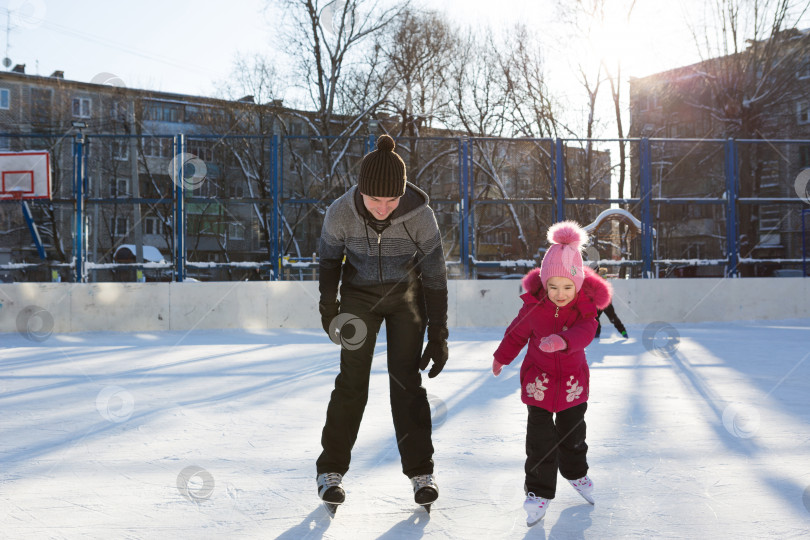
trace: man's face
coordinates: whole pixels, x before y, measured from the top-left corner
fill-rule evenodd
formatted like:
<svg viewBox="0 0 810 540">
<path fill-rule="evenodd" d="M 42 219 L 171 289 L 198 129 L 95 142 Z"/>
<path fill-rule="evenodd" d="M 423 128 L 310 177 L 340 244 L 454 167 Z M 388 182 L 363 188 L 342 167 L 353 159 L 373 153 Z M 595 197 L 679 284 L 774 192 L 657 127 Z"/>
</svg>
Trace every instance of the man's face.
<svg viewBox="0 0 810 540">
<path fill-rule="evenodd" d="M 388 218 L 393 211 L 397 208 L 401 197 L 376 197 L 367 195 L 361 193 L 365 207 L 374 218 L 374 219 L 382 221 Z"/>
</svg>

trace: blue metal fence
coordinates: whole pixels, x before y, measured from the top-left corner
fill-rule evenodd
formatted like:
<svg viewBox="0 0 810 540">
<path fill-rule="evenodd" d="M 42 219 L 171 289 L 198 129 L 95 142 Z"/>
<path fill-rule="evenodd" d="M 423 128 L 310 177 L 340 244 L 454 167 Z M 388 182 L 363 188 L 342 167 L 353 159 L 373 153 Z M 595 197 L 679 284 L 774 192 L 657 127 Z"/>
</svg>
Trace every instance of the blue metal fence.
<svg viewBox="0 0 810 540">
<path fill-rule="evenodd" d="M 630 145 L 629 177 L 639 193 L 634 197 L 570 197 L 565 194 L 570 181 L 570 144 L 588 142 L 580 139 L 524 139 L 500 140 L 507 143 L 540 145 L 549 150 L 543 155 L 543 166 L 548 168 L 550 197 L 484 196 L 475 188 L 481 185 L 476 147 L 499 140 L 483 138 L 443 138 L 438 140 L 455 146 L 458 189 L 458 198 L 433 198 L 434 207 L 455 208 L 457 258 L 449 258 L 448 263 L 459 268 L 458 277 L 476 277 L 478 269 L 490 267 L 529 266 L 533 261 L 486 260 L 478 254 L 477 227 L 486 206 L 523 205 L 535 207 L 549 206 L 551 222 L 565 220 L 567 211 L 573 205 L 605 207 L 620 204 L 635 209 L 642 224 L 640 232 L 640 260 L 628 259 L 606 262 L 621 266 L 639 267 L 641 278 L 657 277 L 654 265 L 678 261 L 677 257 L 657 258 L 656 247 L 662 221 L 653 216 L 654 209 L 670 205 L 709 205 L 725 211 L 724 258 L 700 262 L 723 266 L 725 275 L 733 277 L 740 275 L 740 265 L 768 261 L 767 257 L 753 259 L 750 252 L 741 254 L 739 214 L 741 206 L 776 205 L 800 208 L 809 203 L 804 197 L 740 197 L 740 144 L 763 145 L 764 141 L 661 139 L 602 139 L 589 142 Z M 284 266 L 302 269 L 316 266 L 316 261 L 303 254 L 285 259 L 283 239 L 294 240 L 294 233 L 285 233 L 285 213 L 295 207 L 329 204 L 329 198 L 306 196 L 284 196 L 290 182 L 285 164 L 285 145 L 292 146 L 296 137 L 233 136 L 240 139 L 253 139 L 260 144 L 267 161 L 265 181 L 269 187 L 269 260 L 257 260 L 232 264 L 271 269 L 270 279 L 285 279 Z M 654 197 L 653 169 L 654 145 L 675 142 L 722 147 L 724 190 L 719 197 Z M 86 204 L 105 202 L 87 196 L 87 141 L 104 137 L 128 138 L 124 135 L 84 135 L 80 133 L 72 136 L 72 250 L 70 262 L 53 264 L 70 267 L 75 282 L 88 281 Z M 186 164 L 184 159 L 174 159 L 172 163 L 174 183 L 170 198 L 115 199 L 120 204 L 172 203 L 171 269 L 175 281 L 187 279 L 189 267 L 204 263 L 187 261 L 187 227 L 189 195 L 186 191 Z M 161 135 L 172 138 L 172 152 L 175 157 L 188 154 L 188 135 Z M 803 239 L 802 258 L 780 257 L 779 262 L 802 263 L 807 276 L 806 256 Z M 375 136 L 362 137 L 362 154 L 374 148 Z M 810 145 L 810 141 L 767 141 L 768 145 Z M 223 141 L 232 136 L 210 135 L 194 137 Z M 206 267 L 228 266 L 222 263 L 207 263 Z M 658 180 L 659 192 L 665 179 L 662 175 Z M 787 179 L 794 170 L 785 166 Z M 802 235 L 806 210 L 802 210 Z M 311 142 L 315 137 L 298 136 Z M 21 137 L 13 134 L 1 134 L 5 137 Z M 694 264 L 686 259 L 683 264 Z"/>
</svg>

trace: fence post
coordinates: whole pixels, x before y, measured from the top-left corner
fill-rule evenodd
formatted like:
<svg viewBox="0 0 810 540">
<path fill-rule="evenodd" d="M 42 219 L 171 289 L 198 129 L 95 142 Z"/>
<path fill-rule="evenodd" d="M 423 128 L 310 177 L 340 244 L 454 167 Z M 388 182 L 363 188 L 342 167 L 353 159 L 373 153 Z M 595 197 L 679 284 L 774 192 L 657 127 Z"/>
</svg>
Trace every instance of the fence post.
<svg viewBox="0 0 810 540">
<path fill-rule="evenodd" d="M 651 207 L 652 186 L 651 167 L 651 154 L 649 138 L 642 138 L 640 142 L 640 185 L 641 191 L 640 195 L 641 201 L 642 228 L 641 233 L 643 267 L 642 268 L 642 278 L 650 278 L 654 277 L 652 273 L 653 251 L 653 233 Z"/>
<path fill-rule="evenodd" d="M 807 277 L 810 276 L 810 273 L 808 273 L 808 265 L 807 258 L 808 246 L 807 239 L 808 237 L 807 232 L 806 221 L 805 216 L 810 216 L 810 209 L 803 209 L 801 213 L 802 239 L 802 259 L 803 277 Z"/>
<path fill-rule="evenodd" d="M 184 196 L 185 174 L 185 139 L 183 134 L 179 134 L 174 137 L 173 145 L 174 155 L 173 164 L 174 192 L 175 202 L 173 215 L 175 239 L 175 251 L 174 255 L 175 267 L 175 282 L 183 282 L 186 276 L 185 264 L 186 260 L 185 245 L 185 217 Z"/>
<path fill-rule="evenodd" d="M 564 149 L 563 139 L 557 138 L 555 144 L 555 191 L 556 211 L 555 222 L 559 222 L 565 220 L 565 212 L 564 205 L 565 197 L 564 186 L 565 172 Z"/>
<path fill-rule="evenodd" d="M 75 224 L 73 253 L 74 257 L 74 281 L 78 283 L 86 282 L 86 278 L 84 264 L 86 256 L 84 249 L 85 236 L 84 235 L 84 182 L 85 174 L 84 147 L 85 139 L 83 134 L 80 133 L 75 136 L 73 148 L 73 160 L 74 164 L 73 171 L 74 211 Z"/>
<path fill-rule="evenodd" d="M 735 139 L 729 138 L 725 144 L 725 164 L 726 196 L 726 227 L 727 261 L 726 277 L 739 277 L 738 265 L 739 253 L 737 222 L 737 202 L 738 194 L 737 190 L 739 175 L 737 145 Z"/>
<path fill-rule="evenodd" d="M 470 279 L 470 264 L 469 249 L 470 245 L 469 226 L 470 199 L 469 194 L 469 138 L 464 138 L 459 140 L 460 144 L 459 150 L 460 196 L 460 257 L 462 265 L 462 278 L 466 279 Z"/>
<path fill-rule="evenodd" d="M 270 164 L 272 207 L 271 215 L 270 232 L 269 230 L 271 244 L 273 275 L 272 280 L 277 281 L 282 279 L 282 268 L 280 248 L 280 240 L 281 236 L 280 225 L 280 219 L 281 206 L 279 198 L 281 191 L 279 185 L 279 152 L 280 144 L 278 135 L 274 134 L 271 138 L 270 145 L 270 153 L 269 160 Z"/>
</svg>

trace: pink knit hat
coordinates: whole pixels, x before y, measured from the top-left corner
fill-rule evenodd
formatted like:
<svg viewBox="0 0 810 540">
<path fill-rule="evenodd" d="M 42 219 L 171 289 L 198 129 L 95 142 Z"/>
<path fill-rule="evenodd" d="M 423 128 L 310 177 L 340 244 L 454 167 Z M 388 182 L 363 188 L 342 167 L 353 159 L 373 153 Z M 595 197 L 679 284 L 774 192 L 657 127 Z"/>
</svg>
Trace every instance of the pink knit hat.
<svg viewBox="0 0 810 540">
<path fill-rule="evenodd" d="M 574 221 L 563 221 L 553 225 L 548 229 L 547 238 L 552 244 L 545 254 L 541 266 L 540 275 L 543 288 L 547 290 L 547 281 L 552 277 L 565 277 L 570 279 L 574 282 L 576 291 L 580 291 L 584 278 L 583 261 L 580 248 L 586 243 L 588 238 L 587 233 Z"/>
</svg>

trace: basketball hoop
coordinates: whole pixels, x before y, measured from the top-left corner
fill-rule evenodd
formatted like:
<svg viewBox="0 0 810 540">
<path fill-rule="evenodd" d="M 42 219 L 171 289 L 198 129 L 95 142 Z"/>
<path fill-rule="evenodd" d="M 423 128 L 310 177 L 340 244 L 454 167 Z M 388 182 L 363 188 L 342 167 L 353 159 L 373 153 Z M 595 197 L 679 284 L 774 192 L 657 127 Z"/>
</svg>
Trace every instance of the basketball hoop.
<svg viewBox="0 0 810 540">
<path fill-rule="evenodd" d="M 24 201 L 30 199 L 51 199 L 50 174 L 50 153 L 46 151 L 36 151 L 8 152 L 0 151 L 0 200 Z"/>
</svg>

